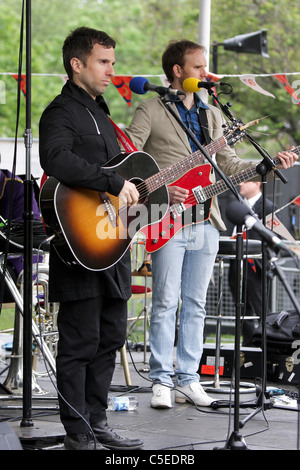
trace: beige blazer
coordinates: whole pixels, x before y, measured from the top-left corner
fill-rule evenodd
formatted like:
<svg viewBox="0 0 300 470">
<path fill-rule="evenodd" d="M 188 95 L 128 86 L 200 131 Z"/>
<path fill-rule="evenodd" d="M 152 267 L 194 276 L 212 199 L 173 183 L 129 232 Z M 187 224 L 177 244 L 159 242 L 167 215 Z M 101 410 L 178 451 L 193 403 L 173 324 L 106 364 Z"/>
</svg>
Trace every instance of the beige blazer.
<svg viewBox="0 0 300 470">
<path fill-rule="evenodd" d="M 186 134 L 172 115 L 166 108 L 159 97 L 155 97 L 145 101 L 137 107 L 134 116 L 130 125 L 125 131 L 138 150 L 142 150 L 150 154 L 156 161 L 160 168 L 164 168 L 178 161 L 192 152 Z M 254 163 L 242 161 L 231 147 L 227 146 L 216 154 L 216 161 L 220 169 L 228 176 L 238 172 L 246 168 L 252 167 Z M 208 105 L 207 115 L 209 132 L 210 137 L 214 141 L 221 137 L 224 131 L 222 127 L 225 121 L 220 110 L 213 106 Z M 209 219 L 212 225 L 222 232 L 226 228 L 221 218 L 216 195 L 214 196 L 212 202 Z M 212 168 L 211 181 L 214 182 L 216 177 Z M 179 115 L 175 104 L 172 104 L 173 109 Z"/>
</svg>

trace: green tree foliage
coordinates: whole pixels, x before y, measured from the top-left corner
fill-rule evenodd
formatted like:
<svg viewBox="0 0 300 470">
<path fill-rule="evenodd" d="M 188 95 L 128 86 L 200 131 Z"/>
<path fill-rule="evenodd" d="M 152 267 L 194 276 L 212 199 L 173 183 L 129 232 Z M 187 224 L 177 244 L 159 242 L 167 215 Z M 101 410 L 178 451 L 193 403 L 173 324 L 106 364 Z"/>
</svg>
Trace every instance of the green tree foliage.
<svg viewBox="0 0 300 470">
<path fill-rule="evenodd" d="M 267 29 L 269 59 L 256 54 L 246 54 L 227 51 L 223 47 L 218 47 L 218 72 L 224 74 L 264 74 L 300 72 L 299 62 L 300 58 L 298 31 L 300 20 L 299 4 L 297 0 L 276 0 L 272 1 L 262 0 L 254 0 L 247 2 L 228 0 L 226 2 L 212 1 L 211 41 L 221 43 L 226 39 L 238 35 L 260 30 Z M 292 98 L 278 81 L 272 77 L 260 77 L 255 81 L 266 90 L 275 95 L 276 99 L 259 94 L 243 85 L 239 79 L 230 79 L 234 91 L 230 98 L 235 115 L 243 118 L 243 122 L 256 118 L 267 117 L 261 123 L 260 134 L 253 131 L 253 136 L 267 147 L 269 142 L 275 142 L 276 149 L 299 143 L 300 139 L 299 122 L 299 106 L 293 102 Z M 300 75 L 289 75 L 287 78 L 296 91 L 300 94 Z"/>
<path fill-rule="evenodd" d="M 105 30 L 117 40 L 115 73 L 122 75 L 158 75 L 163 73 L 161 66 L 161 54 L 170 39 L 186 37 L 197 42 L 198 36 L 199 0 L 134 0 L 127 2 L 120 0 L 74 0 L 70 1 L 52 0 L 46 3 L 41 0 L 32 0 L 32 127 L 34 137 L 38 137 L 38 121 L 44 108 L 62 88 L 64 71 L 61 56 L 61 46 L 66 35 L 74 28 L 84 25 Z M 300 25 L 300 15 L 298 0 L 250 0 L 246 2 L 239 0 L 212 0 L 211 25 L 211 40 L 220 43 L 227 38 L 267 28 L 269 59 L 256 54 L 241 54 L 225 50 L 218 46 L 218 73 L 226 75 L 283 73 L 300 72 L 298 33 Z M 233 86 L 233 93 L 229 96 L 221 95 L 222 102 L 231 101 L 233 114 L 245 122 L 267 116 L 253 132 L 253 136 L 272 151 L 300 141 L 299 118 L 299 107 L 279 82 L 272 77 L 260 77 L 256 80 L 262 87 L 275 95 L 276 99 L 258 93 L 245 86 L 238 78 L 229 77 L 225 80 Z M 0 0 L 0 37 L 1 45 L 0 72 L 18 72 L 22 0 Z M 17 99 L 17 89 L 15 79 L 3 74 L 0 79 L 5 82 L 6 104 L 0 104 L 0 135 L 13 137 L 15 130 Z M 111 84 L 105 95 L 114 120 L 128 125 L 135 109 L 140 101 L 150 97 L 133 95 L 131 107 L 127 106 L 115 87 Z M 21 95 L 20 136 L 25 127 L 25 98 Z M 300 75 L 290 75 L 288 78 L 300 95 Z M 242 154 L 248 156 L 249 145 L 242 145 Z M 22 70 L 25 74 L 25 43 Z M 160 83 L 159 77 L 151 77 L 151 82 Z M 49 76 L 35 74 L 54 74 Z"/>
</svg>

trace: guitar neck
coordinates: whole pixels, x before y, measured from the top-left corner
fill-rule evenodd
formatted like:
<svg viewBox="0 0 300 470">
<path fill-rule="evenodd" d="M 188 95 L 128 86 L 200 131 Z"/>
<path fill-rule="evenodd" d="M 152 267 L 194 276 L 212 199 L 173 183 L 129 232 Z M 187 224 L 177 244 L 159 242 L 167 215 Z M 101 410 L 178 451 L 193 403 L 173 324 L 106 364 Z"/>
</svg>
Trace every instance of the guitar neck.
<svg viewBox="0 0 300 470">
<path fill-rule="evenodd" d="M 258 175 L 256 169 L 257 165 L 253 166 L 240 172 L 230 176 L 229 179 L 234 186 L 236 186 L 241 183 L 247 181 L 251 180 L 253 178 Z M 221 194 L 229 189 L 225 182 L 223 180 L 219 180 L 218 182 L 212 185 L 206 186 L 203 190 L 207 199 L 209 199 L 214 196 Z M 274 164 L 277 165 L 281 162 L 278 156 L 273 159 Z M 300 154 L 300 145 L 292 151 L 298 155 Z"/>
<path fill-rule="evenodd" d="M 204 154 L 199 150 L 185 157 L 179 161 L 169 167 L 163 169 L 145 180 L 145 183 L 149 192 L 150 193 L 163 186 L 170 184 L 175 181 L 183 174 L 192 169 L 198 165 L 205 163 L 206 159 Z M 210 156 L 219 151 L 226 146 L 227 142 L 226 138 L 223 136 L 213 142 L 209 144 L 205 147 L 205 150 Z"/>
</svg>

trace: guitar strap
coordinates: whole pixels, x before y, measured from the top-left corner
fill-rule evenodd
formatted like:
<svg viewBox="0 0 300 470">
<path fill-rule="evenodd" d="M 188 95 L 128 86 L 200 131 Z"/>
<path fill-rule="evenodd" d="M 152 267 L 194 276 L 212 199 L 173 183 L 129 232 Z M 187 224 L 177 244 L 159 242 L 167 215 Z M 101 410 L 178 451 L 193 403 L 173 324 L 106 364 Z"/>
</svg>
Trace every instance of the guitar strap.
<svg viewBox="0 0 300 470">
<path fill-rule="evenodd" d="M 116 132 L 119 140 L 122 145 L 123 145 L 124 149 L 130 152 L 138 150 L 130 140 L 125 134 L 114 122 L 110 117 L 110 120 L 115 129 Z M 211 141 L 211 139 L 208 130 L 208 123 L 206 110 L 204 108 L 200 108 L 199 111 L 199 121 L 203 132 L 205 143 L 207 146 Z"/>
<path fill-rule="evenodd" d="M 123 145 L 124 149 L 128 151 L 129 152 L 137 151 L 138 150 L 130 140 L 120 128 L 113 122 L 111 118 L 110 119 L 110 120 L 115 129 L 116 132 L 119 140 L 122 145 Z"/>
<path fill-rule="evenodd" d="M 205 109 L 201 107 L 199 110 L 198 117 L 199 115 L 199 121 L 204 137 L 205 144 L 208 145 L 211 141 L 211 139 L 208 130 L 208 123 L 206 109 Z"/>
<path fill-rule="evenodd" d="M 208 145 L 211 141 L 208 128 L 208 121 L 207 116 L 206 109 L 202 107 L 199 108 L 198 116 L 204 142 L 201 143 L 204 145 Z M 209 216 L 210 202 L 212 200 L 207 200 L 204 204 L 200 206 L 200 211 L 204 210 L 204 218 L 201 214 L 199 217 L 199 205 L 197 204 L 191 208 L 191 212 L 192 222 L 199 222 L 199 220 L 207 220 Z M 189 215 L 187 210 L 187 213 L 183 212 L 182 216 L 183 224 L 185 224 L 185 216 L 187 219 L 187 223 L 189 223 Z"/>
</svg>

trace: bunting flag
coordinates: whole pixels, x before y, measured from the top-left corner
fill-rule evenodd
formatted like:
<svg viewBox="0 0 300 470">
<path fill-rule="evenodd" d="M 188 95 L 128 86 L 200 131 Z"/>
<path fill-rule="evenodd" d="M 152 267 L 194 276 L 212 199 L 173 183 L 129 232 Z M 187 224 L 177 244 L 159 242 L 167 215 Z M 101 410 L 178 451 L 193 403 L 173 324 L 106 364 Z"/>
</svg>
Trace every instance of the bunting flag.
<svg viewBox="0 0 300 470">
<path fill-rule="evenodd" d="M 284 225 L 278 218 L 276 215 L 271 213 L 266 218 L 266 227 L 273 231 L 279 235 L 283 238 L 290 241 L 294 243 L 296 243 L 296 241 Z"/>
<path fill-rule="evenodd" d="M 248 261 L 253 271 L 256 272 L 256 268 L 255 261 L 254 259 L 248 259 Z"/>
<path fill-rule="evenodd" d="M 206 79 L 210 82 L 216 82 L 221 79 L 226 78 L 239 78 L 241 82 L 253 90 L 265 95 L 276 99 L 276 96 L 266 90 L 260 85 L 259 86 L 256 80 L 257 77 L 273 77 L 280 82 L 292 98 L 292 103 L 295 104 L 300 105 L 300 99 L 297 93 L 290 84 L 287 77 L 290 75 L 300 76 L 300 72 L 272 74 L 261 74 L 225 75 L 221 75 L 208 72 Z M 112 82 L 129 107 L 131 103 L 132 94 L 129 85 L 132 75 L 117 75 L 112 78 Z M 59 77 L 65 82 L 67 81 L 68 77 L 62 74 L 33 73 L 32 76 L 46 76 Z M 147 75 L 143 74 L 144 77 L 159 77 L 164 86 L 170 86 L 164 74 L 157 75 Z M 26 75 L 21 75 L 20 88 L 26 98 Z M 19 79 L 18 74 L 6 72 L 0 72 L 0 75 L 8 75 L 13 77 L 18 83 Z"/>
<path fill-rule="evenodd" d="M 258 92 L 267 96 L 269 96 L 275 99 L 275 96 L 262 88 L 261 86 L 257 84 L 256 79 L 254 75 L 244 75 L 240 77 L 240 80 L 246 85 L 252 89 Z"/>
<path fill-rule="evenodd" d="M 300 194 L 299 196 L 292 200 L 291 203 L 296 205 L 299 206 L 300 206 Z"/>
<path fill-rule="evenodd" d="M 16 80 L 19 84 L 20 88 L 23 93 L 26 99 L 26 75 L 24 74 L 21 75 L 21 79 L 19 81 L 19 75 L 17 74 L 12 74 L 13 78 L 17 79 Z"/>
<path fill-rule="evenodd" d="M 212 83 L 216 82 L 222 78 L 223 78 L 223 75 L 217 75 L 213 73 L 208 72 L 206 78 L 207 81 Z M 217 91 L 216 87 L 213 87 L 212 90 L 214 93 L 216 97 L 217 95 Z M 213 101 L 216 106 L 217 104 L 217 102 L 214 98 Z M 202 90 L 201 91 L 202 93 Z"/>
<path fill-rule="evenodd" d="M 300 101 L 296 92 L 291 86 L 288 81 L 287 76 L 283 74 L 277 74 L 279 75 L 274 75 L 274 76 L 284 87 L 287 91 L 292 97 L 293 99 L 293 103 L 300 105 Z"/>
<path fill-rule="evenodd" d="M 291 204 L 299 205 L 300 207 L 300 195 L 294 198 L 294 199 L 290 201 L 286 204 L 281 207 L 274 212 L 277 213 L 289 206 Z"/>
<path fill-rule="evenodd" d="M 132 78 L 132 76 L 115 76 L 111 78 L 112 83 L 113 83 L 121 95 L 128 105 L 129 106 L 131 106 L 131 95 L 132 95 L 131 91 L 129 87 L 129 84 Z"/>
<path fill-rule="evenodd" d="M 206 80 L 210 82 L 216 82 L 223 78 L 225 76 L 223 75 L 217 75 L 213 73 L 209 72 L 207 74 Z"/>
</svg>

